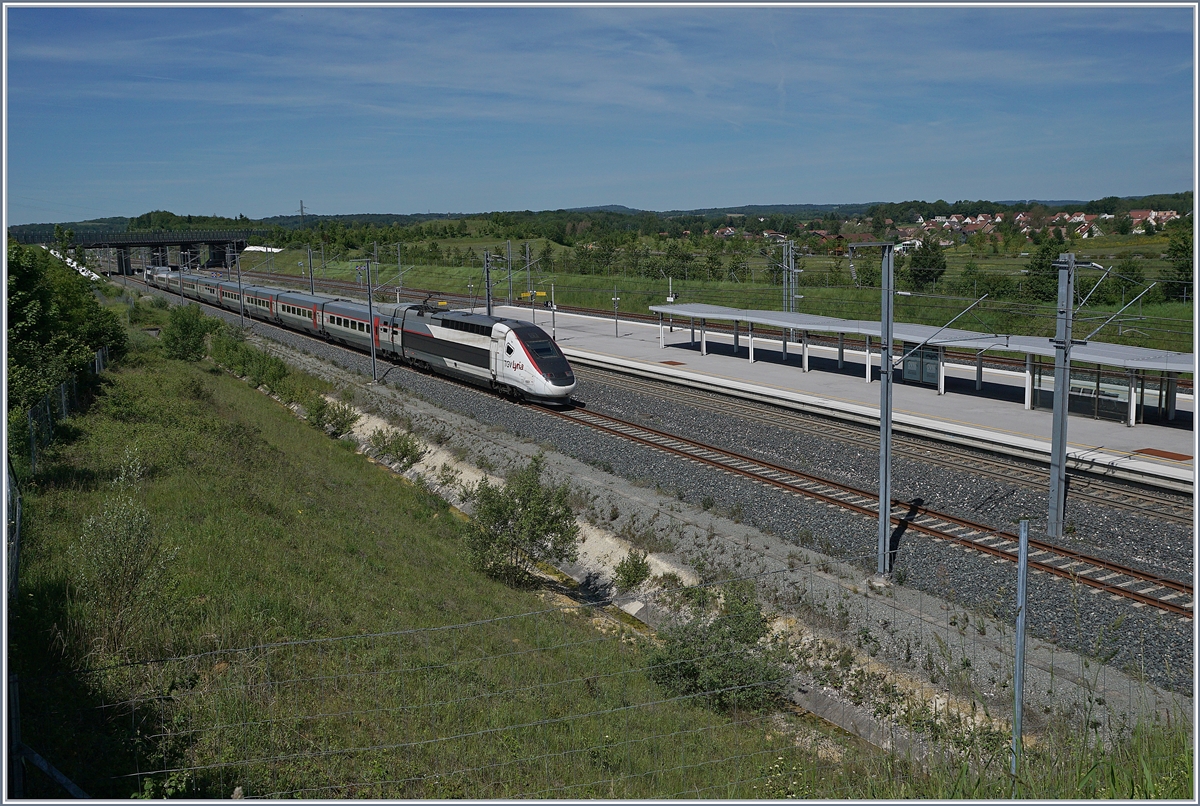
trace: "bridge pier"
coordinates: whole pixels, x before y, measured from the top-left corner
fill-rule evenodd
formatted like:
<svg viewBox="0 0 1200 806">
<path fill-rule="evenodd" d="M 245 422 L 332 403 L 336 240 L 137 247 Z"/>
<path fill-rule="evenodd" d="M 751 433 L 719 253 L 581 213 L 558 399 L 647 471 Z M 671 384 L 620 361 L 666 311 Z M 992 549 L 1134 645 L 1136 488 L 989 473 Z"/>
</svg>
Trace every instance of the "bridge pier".
<svg viewBox="0 0 1200 806">
<path fill-rule="evenodd" d="M 151 258 L 151 267 L 166 267 L 170 265 L 169 256 L 169 247 L 165 245 L 156 245 L 152 247 Z"/>
<path fill-rule="evenodd" d="M 130 252 L 128 248 L 121 248 L 119 247 L 114 250 L 115 256 L 115 264 L 117 273 L 121 275 L 128 275 L 133 273 L 130 258 Z"/>
<path fill-rule="evenodd" d="M 210 242 L 206 244 L 208 252 L 208 258 L 204 266 L 205 269 L 224 269 L 228 268 L 230 264 L 233 244 L 221 242 L 217 243 Z"/>
</svg>

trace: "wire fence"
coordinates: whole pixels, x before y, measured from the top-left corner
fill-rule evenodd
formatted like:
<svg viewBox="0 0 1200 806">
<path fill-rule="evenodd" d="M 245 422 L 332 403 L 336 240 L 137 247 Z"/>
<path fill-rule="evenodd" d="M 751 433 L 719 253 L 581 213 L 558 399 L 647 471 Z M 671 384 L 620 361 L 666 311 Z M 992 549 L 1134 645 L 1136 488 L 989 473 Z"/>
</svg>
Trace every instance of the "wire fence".
<svg viewBox="0 0 1200 806">
<path fill-rule="evenodd" d="M 8 600 L 10 604 L 16 600 L 19 576 L 19 564 L 21 540 L 21 526 L 22 506 L 20 493 L 11 459 L 6 457 L 7 465 L 6 494 L 6 526 L 7 574 L 6 579 Z"/>
<path fill-rule="evenodd" d="M 27 427 L 25 437 L 27 441 L 30 466 L 30 473 L 36 472 L 38 457 L 44 448 L 53 440 L 55 424 L 80 409 L 85 402 L 81 397 L 78 374 L 72 374 L 67 380 L 48 392 L 27 411 Z M 90 375 L 99 375 L 107 367 L 109 355 L 108 348 L 103 347 L 96 351 L 87 368 Z M 10 444 L 15 445 L 19 436 L 10 433 Z"/>
</svg>

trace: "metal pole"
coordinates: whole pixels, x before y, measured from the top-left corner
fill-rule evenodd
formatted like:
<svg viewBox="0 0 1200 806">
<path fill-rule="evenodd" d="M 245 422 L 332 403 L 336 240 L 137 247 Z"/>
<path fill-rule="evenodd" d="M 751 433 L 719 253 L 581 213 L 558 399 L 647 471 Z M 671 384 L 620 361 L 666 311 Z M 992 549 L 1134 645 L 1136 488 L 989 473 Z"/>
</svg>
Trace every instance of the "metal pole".
<svg viewBox="0 0 1200 806">
<path fill-rule="evenodd" d="M 508 291 L 507 304 L 511 306 L 513 301 L 513 280 L 511 245 L 511 239 L 506 242 L 506 259 L 508 275 Z"/>
<path fill-rule="evenodd" d="M 1059 275 L 1056 338 L 1052 340 L 1055 345 L 1055 380 L 1052 421 L 1052 444 L 1050 470 L 1049 506 L 1047 532 L 1050 537 L 1059 538 L 1063 537 L 1063 522 L 1065 509 L 1066 457 L 1067 418 L 1070 386 L 1070 352 L 1072 333 L 1075 262 L 1075 257 L 1073 253 L 1059 255 Z"/>
<path fill-rule="evenodd" d="M 397 290 L 397 304 L 400 304 L 400 299 L 403 281 L 403 270 L 401 252 L 403 243 L 397 242 L 397 267 L 398 271 Z"/>
<path fill-rule="evenodd" d="M 244 328 L 245 326 L 244 296 L 242 290 L 242 282 L 240 264 L 240 253 L 238 253 L 236 257 L 236 263 L 238 279 L 239 303 L 240 327 Z"/>
<path fill-rule="evenodd" d="M 377 241 L 374 246 L 374 256 L 375 260 L 368 260 L 366 276 L 367 282 L 367 291 L 369 315 L 369 336 L 372 371 L 372 383 L 376 382 L 378 378 L 376 364 L 376 348 L 375 344 L 376 340 L 377 327 L 373 312 L 373 299 L 371 273 L 371 267 L 372 263 L 377 261 L 378 251 Z"/>
<path fill-rule="evenodd" d="M 551 313 L 552 335 L 552 339 L 556 339 L 555 318 L 556 308 L 554 288 L 553 282 L 551 285 Z"/>
<path fill-rule="evenodd" d="M 1027 519 L 1020 520 L 1017 593 L 1017 611 L 1014 662 L 1014 708 L 1012 750 L 1010 771 L 1013 778 L 1014 797 L 1017 783 L 1016 778 L 1023 746 L 1022 726 L 1025 640 L 1027 602 L 1028 539 L 1029 523 Z"/>
<path fill-rule="evenodd" d="M 878 548 L 877 573 L 883 575 L 889 572 L 887 560 L 890 531 L 891 492 L 890 477 L 892 410 L 892 369 L 891 358 L 893 335 L 893 288 L 894 284 L 893 251 L 890 246 L 882 246 L 881 334 L 880 355 L 881 378 L 880 395 L 880 430 Z"/>
<path fill-rule="evenodd" d="M 491 280 L 490 276 L 491 266 L 491 260 L 490 251 L 485 250 L 484 255 L 484 269 L 485 275 L 484 282 L 486 315 L 492 316 Z"/>
<path fill-rule="evenodd" d="M 536 325 L 535 318 L 535 295 L 531 280 L 531 262 L 530 245 L 527 241 L 525 244 L 525 256 L 527 279 L 527 289 L 530 298 L 531 314 L 531 319 Z"/>
<path fill-rule="evenodd" d="M 615 286 L 612 299 L 614 310 L 614 329 L 615 337 L 619 338 L 618 303 L 620 298 L 617 295 L 617 290 Z"/>
<path fill-rule="evenodd" d="M 308 248 L 308 265 L 310 284 L 310 294 L 315 295 L 315 283 L 313 275 L 312 255 L 311 244 Z"/>
</svg>

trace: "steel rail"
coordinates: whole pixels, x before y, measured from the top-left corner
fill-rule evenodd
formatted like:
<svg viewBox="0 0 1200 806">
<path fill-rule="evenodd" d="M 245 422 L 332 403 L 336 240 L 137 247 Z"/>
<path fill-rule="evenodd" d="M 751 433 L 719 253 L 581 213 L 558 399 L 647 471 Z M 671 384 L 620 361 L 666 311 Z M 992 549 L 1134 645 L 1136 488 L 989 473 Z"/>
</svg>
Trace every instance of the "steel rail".
<svg viewBox="0 0 1200 806">
<path fill-rule="evenodd" d="M 705 394 L 664 381 L 652 381 L 586 367 L 576 367 L 576 375 L 585 378 L 592 377 L 607 385 L 639 392 L 674 401 L 682 401 L 701 409 L 724 413 L 734 412 L 751 422 L 760 422 L 806 433 L 815 433 L 861 447 L 877 449 L 877 438 L 868 431 L 828 420 L 784 410 L 767 412 L 748 403 L 724 397 L 719 401 L 709 399 Z M 1190 526 L 1193 522 L 1192 506 L 1176 499 L 1109 483 L 1086 474 L 1071 473 L 1073 495 L 1100 505 L 1148 515 L 1158 519 Z M 1044 487 L 1049 474 L 1038 469 L 982 456 L 965 457 L 937 445 L 918 441 L 906 435 L 894 435 L 894 443 L 905 457 L 954 469 L 967 468 L 979 474 L 1037 489 Z"/>
<path fill-rule="evenodd" d="M 565 411 L 539 409 L 547 414 L 574 422 L 763 483 L 813 498 L 873 518 L 878 516 L 878 507 L 871 493 L 840 483 L 756 459 L 599 413 L 580 409 Z M 1182 606 L 1166 600 L 1179 595 L 1192 596 L 1193 586 L 1039 541 L 1031 541 L 1038 551 L 1055 555 L 1068 562 L 1065 567 L 1040 559 L 1030 559 L 1030 566 L 1042 572 L 1081 583 L 1109 594 L 1161 609 L 1186 618 L 1192 618 L 1192 603 Z M 1015 561 L 1017 535 L 921 507 L 911 514 L 889 514 L 892 524 L 907 523 L 908 527 L 935 538 L 955 543 L 1003 559 Z M 1149 582 L 1153 587 L 1140 591 L 1130 590 L 1129 585 Z M 908 502 L 892 500 L 892 508 L 912 509 Z M 1176 591 L 1163 597 L 1148 595 L 1156 589 Z M 1112 574 L 1101 579 L 1087 575 L 1097 570 Z M 1000 548 L 983 540 L 1008 544 L 1008 548 Z M 931 524 L 930 520 L 950 525 L 949 529 Z M 1078 565 L 1091 565 L 1092 569 L 1075 570 Z M 1112 581 L 1117 576 L 1125 576 L 1127 580 Z"/>
</svg>

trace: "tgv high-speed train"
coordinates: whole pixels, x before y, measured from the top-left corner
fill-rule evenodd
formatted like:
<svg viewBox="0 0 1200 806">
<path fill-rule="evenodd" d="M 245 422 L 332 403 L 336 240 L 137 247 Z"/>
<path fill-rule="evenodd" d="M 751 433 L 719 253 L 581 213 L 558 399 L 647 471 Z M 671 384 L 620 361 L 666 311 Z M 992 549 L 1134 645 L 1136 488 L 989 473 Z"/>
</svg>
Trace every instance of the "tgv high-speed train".
<svg viewBox="0 0 1200 806">
<path fill-rule="evenodd" d="M 512 398 L 566 404 L 577 384 L 568 361 L 548 334 L 532 322 L 436 308 L 427 304 L 374 305 L 373 319 L 366 303 L 266 286 L 242 286 L 239 293 L 238 283 L 177 271 L 147 270 L 146 284 L 233 311 L 243 309 L 248 316 L 368 351 L 373 340 L 378 354 L 418 367 L 485 386 Z"/>
</svg>

